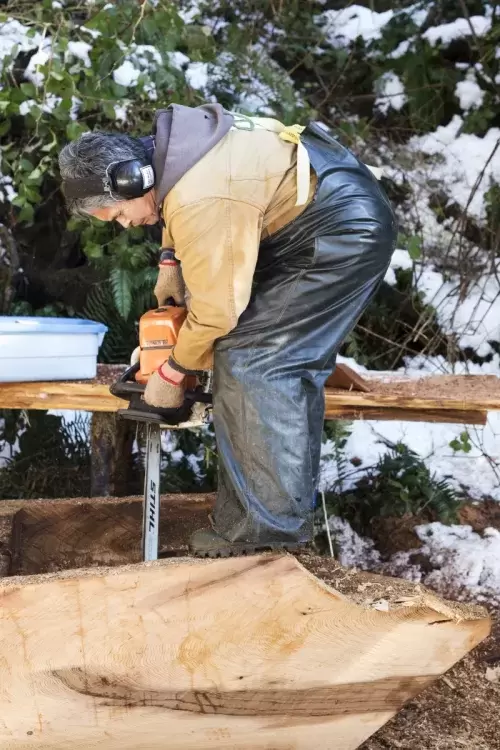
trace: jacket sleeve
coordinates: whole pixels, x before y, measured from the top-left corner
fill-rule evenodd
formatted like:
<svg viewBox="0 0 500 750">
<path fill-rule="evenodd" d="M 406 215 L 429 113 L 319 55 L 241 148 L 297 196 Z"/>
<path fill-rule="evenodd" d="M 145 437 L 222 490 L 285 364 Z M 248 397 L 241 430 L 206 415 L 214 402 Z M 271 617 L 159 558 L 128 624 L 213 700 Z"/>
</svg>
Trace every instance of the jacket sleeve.
<svg viewBox="0 0 500 750">
<path fill-rule="evenodd" d="M 261 234 L 263 214 L 260 209 L 248 203 L 225 198 L 209 198 L 181 207 L 168 217 L 168 228 L 174 244 L 176 257 L 181 261 L 183 277 L 190 299 L 188 315 L 181 329 L 169 362 L 173 368 L 186 373 L 195 372 L 212 368 L 214 342 L 231 331 L 236 326 L 239 317 L 249 303 Z"/>
</svg>

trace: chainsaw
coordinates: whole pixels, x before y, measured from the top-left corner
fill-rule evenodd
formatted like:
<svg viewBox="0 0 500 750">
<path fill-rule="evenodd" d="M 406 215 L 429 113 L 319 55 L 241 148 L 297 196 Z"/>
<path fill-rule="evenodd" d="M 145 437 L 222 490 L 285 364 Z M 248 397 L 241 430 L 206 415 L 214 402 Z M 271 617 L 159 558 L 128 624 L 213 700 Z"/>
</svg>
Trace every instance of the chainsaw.
<svg viewBox="0 0 500 750">
<path fill-rule="evenodd" d="M 139 322 L 139 345 L 132 354 L 130 365 L 110 388 L 111 394 L 128 402 L 127 408 L 119 409 L 117 413 L 120 418 L 144 423 L 146 427 L 145 477 L 143 515 L 143 535 L 142 544 L 144 561 L 156 560 L 158 556 L 158 542 L 160 499 L 161 440 L 161 430 L 201 427 L 209 422 L 212 397 L 211 393 L 212 373 L 208 371 L 198 376 L 186 376 L 185 401 L 181 407 L 173 409 L 164 409 L 149 406 L 144 400 L 144 393 L 148 379 L 169 357 L 176 342 L 181 327 L 187 315 L 186 307 L 169 304 L 144 313 Z"/>
<path fill-rule="evenodd" d="M 112 395 L 130 402 L 127 408 L 118 410 L 119 417 L 126 419 L 172 428 L 195 427 L 205 424 L 209 421 L 209 414 L 212 398 L 211 392 L 212 372 L 206 372 L 199 376 L 187 376 L 185 382 L 185 398 L 183 406 L 172 409 L 164 409 L 147 405 L 144 400 L 144 393 L 149 377 L 168 359 L 177 340 L 178 334 L 187 314 L 187 308 L 171 304 L 144 313 L 139 322 L 139 345 L 132 354 L 130 365 L 110 388 Z"/>
</svg>

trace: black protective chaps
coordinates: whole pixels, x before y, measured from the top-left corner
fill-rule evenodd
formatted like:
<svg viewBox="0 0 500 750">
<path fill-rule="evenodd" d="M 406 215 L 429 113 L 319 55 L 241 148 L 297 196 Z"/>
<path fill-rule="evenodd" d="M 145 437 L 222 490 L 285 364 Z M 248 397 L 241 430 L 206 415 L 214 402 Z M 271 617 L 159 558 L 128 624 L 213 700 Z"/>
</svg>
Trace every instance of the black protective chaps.
<svg viewBox="0 0 500 750">
<path fill-rule="evenodd" d="M 352 153 L 314 124 L 305 129 L 302 138 L 318 180 L 315 198 L 300 216 L 261 243 L 251 302 L 232 332 L 216 342 L 214 368 L 214 423 L 220 461 L 218 494 L 212 518 L 215 531 L 232 542 L 304 541 L 311 538 L 313 505 L 318 480 L 324 412 L 324 384 L 335 365 L 337 352 L 372 298 L 387 270 L 397 237 L 396 220 L 388 200 L 374 176 Z"/>
</svg>

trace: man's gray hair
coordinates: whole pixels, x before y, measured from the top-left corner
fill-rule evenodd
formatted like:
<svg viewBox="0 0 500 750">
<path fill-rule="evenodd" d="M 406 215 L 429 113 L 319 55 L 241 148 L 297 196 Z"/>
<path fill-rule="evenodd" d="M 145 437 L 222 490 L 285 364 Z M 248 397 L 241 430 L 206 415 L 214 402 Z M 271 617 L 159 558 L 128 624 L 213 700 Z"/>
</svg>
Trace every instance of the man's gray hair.
<svg viewBox="0 0 500 750">
<path fill-rule="evenodd" d="M 86 177 L 95 176 L 104 178 L 111 163 L 135 159 L 144 159 L 146 153 L 144 145 L 139 139 L 127 135 L 97 132 L 83 134 L 80 138 L 66 145 L 59 154 L 59 166 L 62 179 L 76 179 Z M 66 199 L 68 210 L 72 213 L 86 216 L 97 209 L 114 205 L 116 201 L 110 194 L 104 193 L 94 196 Z M 117 200 L 123 200 L 117 196 Z"/>
</svg>

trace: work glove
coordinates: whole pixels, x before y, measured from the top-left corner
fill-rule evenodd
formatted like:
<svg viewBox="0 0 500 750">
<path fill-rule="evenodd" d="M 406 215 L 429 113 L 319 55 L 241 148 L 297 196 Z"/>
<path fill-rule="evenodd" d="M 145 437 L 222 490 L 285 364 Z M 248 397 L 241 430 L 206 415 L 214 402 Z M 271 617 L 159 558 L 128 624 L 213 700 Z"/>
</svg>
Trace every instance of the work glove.
<svg viewBox="0 0 500 750">
<path fill-rule="evenodd" d="M 174 300 L 176 305 L 181 306 L 185 305 L 185 287 L 181 271 L 180 264 L 175 258 L 173 250 L 162 250 L 160 258 L 158 278 L 154 290 L 154 294 L 160 307 L 164 306 L 171 297 Z"/>
<path fill-rule="evenodd" d="M 173 409 L 181 407 L 184 402 L 185 387 L 184 382 L 177 384 L 163 375 L 160 368 L 149 377 L 144 394 L 144 400 L 150 406 L 166 409 Z"/>
</svg>

